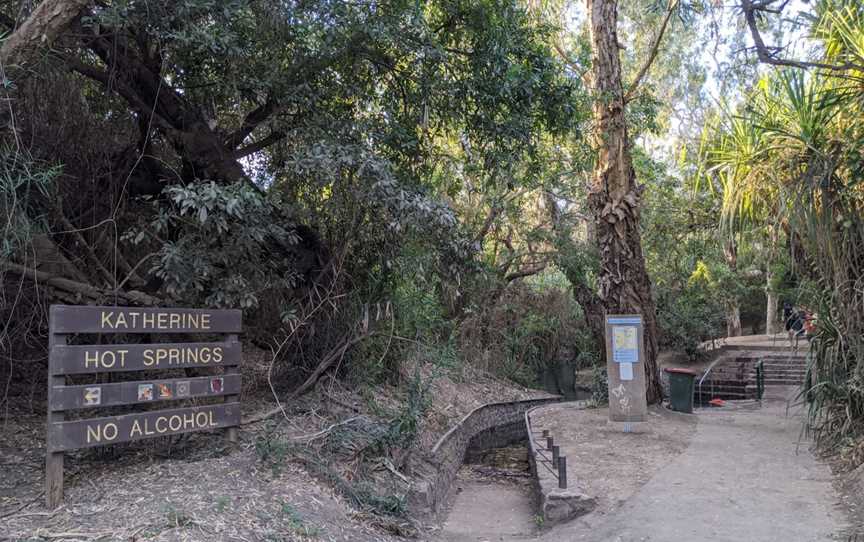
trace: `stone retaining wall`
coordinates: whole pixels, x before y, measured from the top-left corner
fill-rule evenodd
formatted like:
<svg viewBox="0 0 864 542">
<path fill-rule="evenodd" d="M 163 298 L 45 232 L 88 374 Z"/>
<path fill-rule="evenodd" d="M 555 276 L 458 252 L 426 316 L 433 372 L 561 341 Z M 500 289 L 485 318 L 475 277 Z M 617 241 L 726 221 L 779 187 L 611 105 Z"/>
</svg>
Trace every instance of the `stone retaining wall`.
<svg viewBox="0 0 864 542">
<path fill-rule="evenodd" d="M 433 448 L 429 458 L 416 468 L 419 480 L 415 482 L 408 496 L 409 504 L 416 514 L 437 516 L 448 497 L 452 485 L 469 449 L 477 451 L 506 445 L 526 439 L 524 418 L 526 411 L 535 407 L 561 401 L 561 397 L 554 397 L 485 404 L 473 410 L 441 437 Z"/>
</svg>

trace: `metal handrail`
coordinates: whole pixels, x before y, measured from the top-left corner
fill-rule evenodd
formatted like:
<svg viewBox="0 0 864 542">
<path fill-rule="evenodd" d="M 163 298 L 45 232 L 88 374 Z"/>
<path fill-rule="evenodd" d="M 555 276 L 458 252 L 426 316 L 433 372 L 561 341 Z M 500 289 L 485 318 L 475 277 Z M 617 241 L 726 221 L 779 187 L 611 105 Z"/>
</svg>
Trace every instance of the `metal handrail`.
<svg viewBox="0 0 864 542">
<path fill-rule="evenodd" d="M 764 360 L 760 359 L 756 365 L 756 378 L 757 396 L 757 400 L 761 401 L 763 398 L 765 385 L 764 382 L 765 378 L 764 367 Z"/>
<path fill-rule="evenodd" d="M 722 356 L 718 356 L 709 366 L 704 373 L 700 379 L 697 385 L 698 391 L 698 395 L 701 399 L 702 395 L 702 385 L 704 381 L 708 375 L 713 369 L 723 358 Z M 712 392 L 714 391 L 713 388 L 713 381 L 712 384 Z"/>
</svg>

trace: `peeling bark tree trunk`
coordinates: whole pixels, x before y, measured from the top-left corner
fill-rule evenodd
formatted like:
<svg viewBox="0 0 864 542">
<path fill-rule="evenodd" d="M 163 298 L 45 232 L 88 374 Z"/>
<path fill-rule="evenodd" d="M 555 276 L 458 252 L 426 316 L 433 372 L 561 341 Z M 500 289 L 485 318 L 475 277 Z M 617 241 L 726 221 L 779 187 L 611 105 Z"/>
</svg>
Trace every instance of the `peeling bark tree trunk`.
<svg viewBox="0 0 864 542">
<path fill-rule="evenodd" d="M 737 337 L 742 335 L 742 327 L 740 315 L 740 307 L 736 301 L 731 301 L 726 303 L 727 315 L 726 313 L 727 332 L 727 337 Z"/>
<path fill-rule="evenodd" d="M 651 403 L 659 402 L 662 397 L 657 366 L 657 330 L 655 306 L 642 252 L 640 230 L 640 201 L 643 187 L 636 182 L 627 130 L 617 34 L 617 0 L 587 0 L 592 46 L 592 76 L 595 95 L 593 110 L 595 125 L 595 143 L 598 154 L 588 200 L 596 227 L 596 239 L 601 261 L 599 281 L 601 299 L 607 313 L 639 313 L 644 320 L 644 345 L 647 400 Z"/>
<path fill-rule="evenodd" d="M 39 5 L 22 25 L 10 36 L 3 43 L 0 53 L 0 62 L 4 70 L 13 65 L 21 66 L 39 47 L 50 45 L 82 12 L 86 8 L 93 4 L 93 0 L 45 0 Z"/>
</svg>

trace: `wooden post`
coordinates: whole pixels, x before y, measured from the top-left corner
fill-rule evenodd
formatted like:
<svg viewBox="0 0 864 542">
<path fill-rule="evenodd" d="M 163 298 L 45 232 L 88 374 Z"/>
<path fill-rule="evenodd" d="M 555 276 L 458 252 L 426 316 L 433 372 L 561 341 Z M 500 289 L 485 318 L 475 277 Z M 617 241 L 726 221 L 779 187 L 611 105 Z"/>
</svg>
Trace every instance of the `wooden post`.
<svg viewBox="0 0 864 542">
<path fill-rule="evenodd" d="M 227 429 L 227 437 L 229 442 L 234 443 L 238 442 L 238 426 L 232 426 Z M 225 374 L 241 374 L 241 369 L 239 365 L 235 365 L 226 367 Z M 235 395 L 225 395 L 223 402 L 227 403 L 232 402 L 239 401 L 239 394 Z M 229 343 L 237 343 L 239 339 L 237 334 L 230 334 L 226 336 Z"/>
<path fill-rule="evenodd" d="M 553 446 L 552 447 L 552 466 L 557 469 L 560 455 L 560 447 L 557 445 Z"/>
<path fill-rule="evenodd" d="M 48 509 L 54 509 L 62 503 L 64 490 L 64 452 L 55 450 L 57 445 L 53 440 L 52 424 L 64 421 L 65 415 L 63 411 L 53 411 L 51 398 L 54 386 L 63 386 L 65 382 L 65 375 L 55 375 L 55 367 L 53 349 L 54 345 L 65 345 L 67 341 L 67 334 L 57 334 L 53 333 L 55 315 L 52 307 L 49 316 L 49 375 L 48 379 L 47 414 L 46 464 L 45 475 L 45 489 L 46 505 Z"/>
</svg>

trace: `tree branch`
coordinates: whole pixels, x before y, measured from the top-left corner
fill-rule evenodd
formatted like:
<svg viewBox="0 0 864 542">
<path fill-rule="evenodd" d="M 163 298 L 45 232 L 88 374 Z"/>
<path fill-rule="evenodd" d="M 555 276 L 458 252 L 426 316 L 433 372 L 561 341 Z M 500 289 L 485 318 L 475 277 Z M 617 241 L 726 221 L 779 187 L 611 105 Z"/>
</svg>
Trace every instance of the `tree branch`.
<svg viewBox="0 0 864 542">
<path fill-rule="evenodd" d="M 148 118 L 152 115 L 155 123 L 160 127 L 167 130 L 173 130 L 173 126 L 160 115 L 123 81 L 118 78 L 113 77 L 108 72 L 97 67 L 87 64 L 71 56 L 62 56 L 63 61 L 74 71 L 101 84 L 107 90 L 114 90 L 135 110 L 144 118 Z"/>
<path fill-rule="evenodd" d="M 522 278 L 535 275 L 545 270 L 548 264 L 544 263 L 536 266 L 520 270 L 509 274 L 505 276 L 505 281 L 510 282 Z"/>
<path fill-rule="evenodd" d="M 73 280 L 57 276 L 52 274 L 9 262 L 0 263 L 0 270 L 5 270 L 27 279 L 53 287 L 65 292 L 79 295 L 91 301 L 98 301 L 115 296 L 125 301 L 140 305 L 154 306 L 159 304 L 163 301 L 139 291 L 130 291 L 116 292 L 108 290 L 102 290 L 91 285 Z"/>
<path fill-rule="evenodd" d="M 234 152 L 234 157 L 237 159 L 241 158 L 262 150 L 280 140 L 285 138 L 286 134 L 278 131 L 272 133 L 258 141 L 252 143 Z"/>
<path fill-rule="evenodd" d="M 229 135 L 225 142 L 225 146 L 231 149 L 236 149 L 254 130 L 258 126 L 269 118 L 278 108 L 278 102 L 271 97 L 268 97 L 265 103 L 249 112 L 244 119 L 239 128 Z"/>
<path fill-rule="evenodd" d="M 655 37 L 648 55 L 645 62 L 638 72 L 636 77 L 629 87 L 624 97 L 625 103 L 631 101 L 639 85 L 655 60 L 659 51 L 659 47 L 666 30 L 671 17 L 678 5 L 678 0 L 669 0 L 669 4 L 659 29 Z"/>
<path fill-rule="evenodd" d="M 848 62 L 840 64 L 833 64 L 782 58 L 777 58 L 778 47 L 770 47 L 766 45 L 758 28 L 757 13 L 762 12 L 779 14 L 789 1 L 784 1 L 780 8 L 769 8 L 778 0 L 763 0 L 756 2 L 749 0 L 740 0 L 742 10 L 753 40 L 758 60 L 762 63 L 779 66 L 793 67 L 803 69 L 813 68 L 834 71 L 864 70 L 864 65 Z"/>
<path fill-rule="evenodd" d="M 70 222 L 63 211 L 61 203 L 57 202 L 52 205 L 54 211 L 56 216 L 66 231 L 62 232 L 72 235 L 78 244 L 82 247 L 84 254 L 92 268 L 100 273 L 107 286 L 113 285 L 116 281 L 114 275 L 106 269 L 95 253 L 91 245 L 86 241 L 78 228 Z"/>
</svg>

